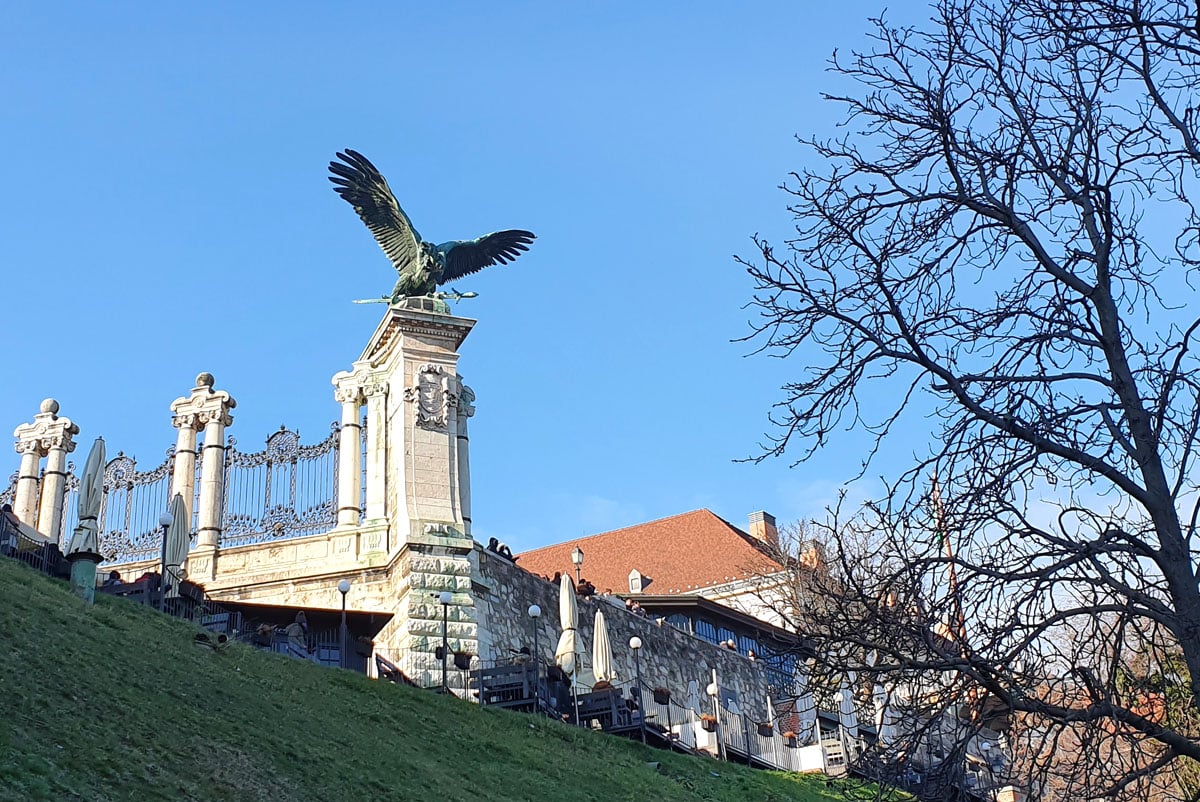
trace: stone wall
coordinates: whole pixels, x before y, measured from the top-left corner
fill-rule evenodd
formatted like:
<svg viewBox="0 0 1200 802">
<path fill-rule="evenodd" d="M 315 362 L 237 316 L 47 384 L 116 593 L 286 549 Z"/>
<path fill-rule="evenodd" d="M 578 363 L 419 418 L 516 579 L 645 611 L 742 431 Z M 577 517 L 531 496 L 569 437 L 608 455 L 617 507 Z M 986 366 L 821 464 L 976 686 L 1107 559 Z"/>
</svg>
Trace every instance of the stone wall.
<svg viewBox="0 0 1200 802">
<path fill-rule="evenodd" d="M 698 681 L 702 696 L 716 669 L 721 687 L 737 691 L 740 709 L 754 717 L 764 717 L 768 682 L 759 665 L 743 656 L 656 621 L 628 613 L 619 599 L 614 602 L 600 597 L 577 597 L 580 617 L 578 632 L 585 649 L 584 667 L 590 669 L 596 610 L 604 611 L 619 686 L 629 686 L 635 675 L 634 656 L 627 643 L 635 635 L 642 639 L 640 659 L 642 678 L 647 687 L 666 686 L 681 703 L 685 701 L 689 680 Z M 538 648 L 543 660 L 551 662 L 561 632 L 558 613 L 559 587 L 486 550 L 476 548 L 473 559 L 477 567 L 473 577 L 478 619 L 479 657 L 484 661 L 506 658 L 523 646 L 533 647 L 533 621 L 526 612 L 531 604 L 538 604 L 543 611 L 538 623 Z"/>
</svg>

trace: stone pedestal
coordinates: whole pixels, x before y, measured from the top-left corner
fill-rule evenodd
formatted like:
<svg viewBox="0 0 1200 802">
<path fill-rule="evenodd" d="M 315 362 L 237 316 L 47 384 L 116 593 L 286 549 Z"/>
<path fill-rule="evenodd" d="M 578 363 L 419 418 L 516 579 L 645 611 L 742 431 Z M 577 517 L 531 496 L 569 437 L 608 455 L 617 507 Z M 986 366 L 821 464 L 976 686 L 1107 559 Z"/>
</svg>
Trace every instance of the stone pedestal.
<svg viewBox="0 0 1200 802">
<path fill-rule="evenodd" d="M 447 609 L 447 634 L 451 651 L 477 653 L 475 610 L 471 594 L 470 498 L 466 419 L 473 411 L 474 393 L 463 384 L 458 372 L 458 349 L 476 323 L 430 306 L 430 299 L 410 299 L 406 308 L 390 307 L 352 369 L 334 376 L 335 396 L 342 406 L 343 425 L 359 419 L 363 405 L 366 409 L 365 488 L 346 473 L 359 465 L 347 456 L 340 466 L 338 493 L 339 528 L 351 527 L 361 503 L 364 507 L 358 530 L 363 560 L 391 564 L 395 607 L 394 617 L 376 641 L 391 652 L 405 655 L 409 671 L 440 679 L 441 664 L 433 654 L 442 637 L 442 607 L 437 598 L 442 591 L 452 592 L 453 600 Z"/>
</svg>

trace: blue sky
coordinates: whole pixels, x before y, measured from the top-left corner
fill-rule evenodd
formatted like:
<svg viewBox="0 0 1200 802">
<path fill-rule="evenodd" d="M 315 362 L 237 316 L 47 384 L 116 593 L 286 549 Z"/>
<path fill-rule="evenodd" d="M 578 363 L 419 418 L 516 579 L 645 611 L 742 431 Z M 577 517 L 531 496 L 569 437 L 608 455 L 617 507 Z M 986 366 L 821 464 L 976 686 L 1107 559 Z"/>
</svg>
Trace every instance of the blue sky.
<svg viewBox="0 0 1200 802">
<path fill-rule="evenodd" d="M 755 452 L 780 384 L 804 368 L 803 354 L 787 361 L 746 355 L 751 283 L 731 257 L 752 252 L 752 233 L 782 241 L 790 231 L 781 181 L 811 158 L 794 135 L 833 135 L 839 111 L 819 94 L 840 87 L 824 67 L 833 49 L 859 46 L 880 1 L 836 3 L 474 4 L 126 4 L 6 4 L 0 29 L 1 123 L 7 190 L 0 195 L 0 250 L 5 300 L 0 424 L 9 430 L 33 417 L 42 398 L 52 396 L 81 428 L 78 464 L 96 435 L 150 467 L 175 440 L 168 407 L 205 370 L 239 401 L 230 434 L 251 451 L 283 423 L 314 443 L 339 415 L 329 378 L 356 359 L 382 312 L 350 301 L 390 291 L 395 274 L 368 232 L 328 186 L 325 164 L 342 147 L 358 148 L 380 167 L 420 233 L 437 242 L 504 228 L 529 228 L 539 235 L 532 251 L 513 265 L 489 269 L 455 286 L 480 293 L 456 310 L 480 321 L 461 351 L 460 370 L 479 398 L 471 432 L 475 535 L 500 537 L 519 550 L 705 506 L 739 525 L 752 510 L 767 509 L 783 522 L 816 513 L 858 469 L 865 442 L 850 434 L 804 464 L 734 462 Z M 893 473 L 925 440 L 920 419 L 870 474 Z"/>
</svg>

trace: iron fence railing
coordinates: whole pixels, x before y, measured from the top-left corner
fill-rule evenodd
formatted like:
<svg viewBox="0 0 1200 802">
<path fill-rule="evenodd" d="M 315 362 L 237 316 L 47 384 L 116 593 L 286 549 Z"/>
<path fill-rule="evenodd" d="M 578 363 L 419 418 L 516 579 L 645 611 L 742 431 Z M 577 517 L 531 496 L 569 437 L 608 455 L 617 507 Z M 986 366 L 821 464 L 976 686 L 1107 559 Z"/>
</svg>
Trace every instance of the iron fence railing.
<svg viewBox="0 0 1200 802">
<path fill-rule="evenodd" d="M 367 674 L 372 654 L 358 649 L 354 640 L 348 636 L 343 648 L 343 633 L 340 627 L 331 629 L 310 631 L 301 639 L 294 639 L 288 636 L 284 628 L 278 628 L 268 624 L 257 624 L 253 621 L 243 621 L 243 629 L 237 638 L 258 649 L 312 662 L 319 665 L 334 668 L 344 668 L 360 673 Z"/>
<path fill-rule="evenodd" d="M 245 452 L 238 450 L 236 438 L 228 438 L 223 469 L 222 546 L 230 546 L 323 534 L 336 524 L 341 424 L 333 423 L 328 437 L 315 444 L 301 444 L 298 432 L 283 427 L 266 439 L 263 451 Z M 155 558 L 161 548 L 160 515 L 168 509 L 176 460 L 175 447 L 170 447 L 159 465 L 142 471 L 136 459 L 121 452 L 105 465 L 97 536 L 106 567 Z M 63 511 L 59 531 L 47 534 L 64 549 L 78 520 L 78 492 L 80 480 L 75 463 L 68 463 Z M 364 416 L 357 445 L 360 495 L 360 517 L 365 506 L 366 422 Z M 202 460 L 196 460 L 190 531 L 197 531 L 200 506 Z M 0 489 L 0 503 L 14 504 L 18 477 L 13 472 L 6 487 Z M 40 479 L 35 490 L 35 510 L 41 486 Z"/>
<path fill-rule="evenodd" d="M 419 688 L 437 689 L 442 687 L 442 662 L 433 655 L 425 652 L 376 648 L 372 655 L 381 657 L 392 667 L 399 670 L 407 682 Z M 472 655 L 459 655 L 451 652 L 445 657 L 446 675 L 446 684 L 449 691 L 463 698 L 477 701 L 478 682 L 476 676 L 481 667 L 492 667 L 492 661 L 481 661 Z M 368 675 L 378 678 L 377 666 L 368 667 Z"/>
<path fill-rule="evenodd" d="M 222 545 L 229 546 L 317 534 L 326 531 L 336 523 L 340 424 L 333 423 L 329 437 L 314 445 L 301 445 L 298 432 L 283 428 L 269 437 L 263 451 L 250 453 L 237 451 L 235 438 L 230 437 L 225 464 L 225 485 Z"/>
<path fill-rule="evenodd" d="M 158 555 L 161 549 L 162 534 L 158 518 L 169 506 L 169 492 L 175 460 L 175 450 L 172 446 L 166 453 L 163 462 L 148 471 L 139 471 L 135 458 L 120 453 L 106 464 L 103 475 L 100 515 L 98 520 L 100 551 L 107 565 L 151 559 Z M 63 517 L 73 523 L 77 516 L 73 513 Z M 77 487 L 79 480 L 71 473 Z"/>
<path fill-rule="evenodd" d="M 48 575 L 60 578 L 67 578 L 70 574 L 70 567 L 57 543 L 33 539 L 23 533 L 4 515 L 0 515 L 0 556 L 14 559 Z"/>
<path fill-rule="evenodd" d="M 10 475 L 8 485 L 4 489 L 0 490 L 0 504 L 7 504 L 12 505 L 15 503 L 16 489 L 19 472 L 14 472 Z"/>
</svg>

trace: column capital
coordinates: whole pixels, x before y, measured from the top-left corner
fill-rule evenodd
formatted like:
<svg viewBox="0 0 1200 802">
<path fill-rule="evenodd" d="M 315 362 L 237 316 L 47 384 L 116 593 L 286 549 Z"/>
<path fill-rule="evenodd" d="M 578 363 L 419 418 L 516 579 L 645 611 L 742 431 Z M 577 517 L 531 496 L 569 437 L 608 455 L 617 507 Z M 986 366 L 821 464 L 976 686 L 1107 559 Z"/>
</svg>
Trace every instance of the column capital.
<svg viewBox="0 0 1200 802">
<path fill-rule="evenodd" d="M 76 445 L 72 437 L 81 431 L 78 426 L 68 418 L 58 416 L 59 404 L 53 399 L 45 399 L 41 404 L 39 413 L 32 422 L 19 425 L 14 431 L 14 437 L 18 440 L 14 447 L 19 454 L 35 453 L 39 456 L 45 456 L 52 448 L 59 448 L 68 453 L 74 451 Z"/>
<path fill-rule="evenodd" d="M 364 402 L 367 397 L 377 395 L 386 389 L 386 378 L 378 372 L 372 369 L 369 363 L 361 360 L 353 364 L 352 370 L 339 372 L 332 377 L 332 383 L 335 388 L 335 399 L 340 403 Z"/>
<path fill-rule="evenodd" d="M 30 440 L 18 440 L 14 445 L 15 451 L 23 456 L 28 454 L 32 454 L 40 458 L 45 456 L 48 450 L 43 448 L 40 440 L 36 439 Z M 20 437 L 19 429 L 14 435 Z"/>
<path fill-rule="evenodd" d="M 351 386 L 341 386 L 335 387 L 334 397 L 339 404 L 356 403 L 362 404 L 363 394 L 360 387 L 355 385 Z"/>
<path fill-rule="evenodd" d="M 472 417 L 475 413 L 475 407 L 474 403 L 476 398 L 474 391 L 468 386 L 464 384 L 459 375 L 458 380 L 459 391 L 457 395 L 458 415 L 460 419 Z"/>
<path fill-rule="evenodd" d="M 177 398 L 171 405 L 173 416 L 173 425 L 178 428 L 189 428 L 198 431 L 211 422 L 218 422 L 225 426 L 231 426 L 233 419 L 230 411 L 236 407 L 236 402 L 227 391 L 214 391 L 214 379 L 212 374 L 204 372 L 197 376 L 196 385 L 189 396 Z"/>
</svg>

